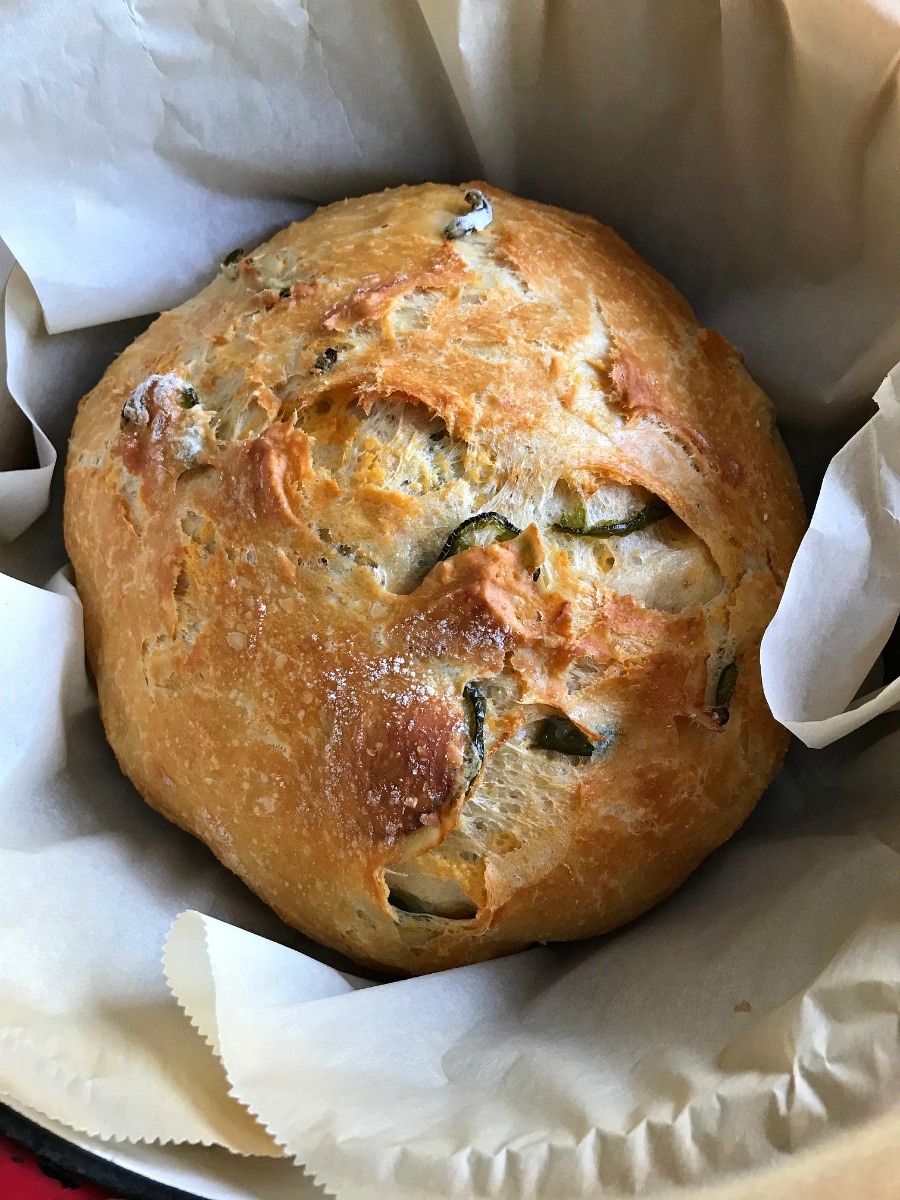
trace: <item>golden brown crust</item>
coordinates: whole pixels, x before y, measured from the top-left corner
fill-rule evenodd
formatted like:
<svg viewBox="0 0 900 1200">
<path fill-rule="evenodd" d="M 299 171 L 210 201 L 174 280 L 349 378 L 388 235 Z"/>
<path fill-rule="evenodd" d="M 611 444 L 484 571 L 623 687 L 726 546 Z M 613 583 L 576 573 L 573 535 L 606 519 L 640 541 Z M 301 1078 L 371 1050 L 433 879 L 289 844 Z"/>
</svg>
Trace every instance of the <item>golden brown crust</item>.
<svg viewBox="0 0 900 1200">
<path fill-rule="evenodd" d="M 108 735 L 123 768 L 151 804 L 202 839 L 290 922 L 363 962 L 416 972 L 481 959 L 541 940 L 586 936 L 621 924 L 659 900 L 740 824 L 775 771 L 786 742 L 762 700 L 757 651 L 802 531 L 802 508 L 792 470 L 772 437 L 771 409 L 722 337 L 699 327 L 684 300 L 611 232 L 593 221 L 479 185 L 494 206 L 488 229 L 449 242 L 442 231 L 465 207 L 460 189 L 441 185 L 401 188 L 324 208 L 223 272 L 194 300 L 164 315 L 116 361 L 78 410 L 67 466 L 66 537 L 85 609 L 86 637 Z M 581 538 L 552 528 L 574 503 L 634 507 L 661 496 L 677 516 L 618 540 Z M 522 534 L 436 562 L 447 533 L 472 512 L 500 511 Z M 539 748 L 533 733 L 547 713 L 563 715 L 608 750 L 588 760 Z M 473 715 L 464 687 L 475 680 L 486 696 L 485 761 L 475 753 Z M 726 725 L 715 694 L 722 667 L 734 660 L 739 674 Z"/>
</svg>

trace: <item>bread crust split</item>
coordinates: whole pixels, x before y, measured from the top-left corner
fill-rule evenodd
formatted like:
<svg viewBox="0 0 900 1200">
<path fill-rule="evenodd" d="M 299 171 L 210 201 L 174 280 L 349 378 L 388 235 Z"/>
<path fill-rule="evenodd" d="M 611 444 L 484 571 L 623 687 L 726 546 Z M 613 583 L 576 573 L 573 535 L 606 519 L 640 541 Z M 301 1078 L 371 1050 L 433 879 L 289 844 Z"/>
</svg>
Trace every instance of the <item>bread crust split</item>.
<svg viewBox="0 0 900 1200">
<path fill-rule="evenodd" d="M 363 964 L 416 973 L 477 961 L 543 941 L 597 935 L 637 916 L 666 895 L 740 825 L 777 769 L 787 741 L 763 700 L 757 652 L 803 529 L 802 501 L 767 402 L 723 337 L 699 326 L 686 302 L 611 231 L 590 219 L 475 185 L 403 187 L 327 206 L 226 267 L 198 297 L 163 315 L 116 360 L 78 409 L 67 462 L 65 524 L 106 731 L 123 770 L 151 805 L 202 840 L 288 922 Z M 464 527 L 444 559 L 450 534 L 475 514 L 499 514 Z M 453 237 L 444 230 L 469 211 L 479 218 Z M 464 196 L 474 187 L 487 198 L 491 216 Z"/>
</svg>

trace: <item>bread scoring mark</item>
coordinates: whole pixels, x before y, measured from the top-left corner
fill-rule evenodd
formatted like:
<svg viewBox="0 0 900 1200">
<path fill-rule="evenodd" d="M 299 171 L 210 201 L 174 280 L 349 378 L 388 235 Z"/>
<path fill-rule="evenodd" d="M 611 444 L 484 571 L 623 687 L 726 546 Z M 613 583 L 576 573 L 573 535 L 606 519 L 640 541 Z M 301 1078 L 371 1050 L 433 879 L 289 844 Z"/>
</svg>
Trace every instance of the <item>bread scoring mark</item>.
<svg viewBox="0 0 900 1200">
<path fill-rule="evenodd" d="M 441 247 L 420 271 L 410 274 L 399 272 L 386 277 L 370 276 L 347 297 L 332 305 L 323 315 L 319 327 L 326 332 L 342 332 L 386 317 L 395 298 L 415 292 L 426 292 L 433 289 L 442 289 L 452 282 L 465 279 L 466 265 L 450 247 Z"/>
<path fill-rule="evenodd" d="M 309 437 L 312 469 L 334 478 L 343 489 L 365 485 L 419 496 L 465 477 L 466 442 L 450 434 L 443 420 L 423 405 L 400 398 L 366 398 L 365 407 L 355 398 L 326 397 L 299 410 L 294 414 L 294 426 Z"/>
<path fill-rule="evenodd" d="M 691 422 L 683 415 L 681 403 L 663 394 L 652 376 L 646 373 L 637 358 L 629 352 L 619 349 L 610 376 L 620 403 L 630 416 L 647 417 L 660 423 L 671 436 L 672 434 L 694 452 L 699 453 L 722 478 L 733 487 L 742 483 L 744 473 L 739 463 L 718 443 L 714 444 Z"/>
<path fill-rule="evenodd" d="M 451 433 L 445 423 L 425 405 L 399 397 L 366 397 L 364 403 L 340 393 L 325 396 L 295 413 L 295 427 L 308 437 L 311 468 L 310 501 L 318 506 L 332 542 L 349 548 L 346 558 L 375 571 L 382 588 L 401 595 L 413 590 L 432 567 L 445 536 L 447 516 L 457 511 L 467 516 L 480 497 L 470 482 L 476 465 L 465 440 Z"/>
<path fill-rule="evenodd" d="M 438 490 L 465 476 L 467 445 L 461 438 L 451 435 L 442 419 L 421 405 L 394 398 L 370 401 L 366 412 L 345 449 L 341 475 L 348 485 L 372 485 L 387 491 L 400 491 L 410 495 L 419 495 Z"/>
<path fill-rule="evenodd" d="M 386 314 L 383 327 L 385 335 L 396 344 L 403 345 L 410 334 L 427 330 L 432 313 L 444 297 L 444 293 L 437 290 L 417 290 L 398 297 L 391 305 Z"/>
<path fill-rule="evenodd" d="M 480 307 L 487 302 L 517 302 L 528 297 L 531 289 L 522 264 L 516 257 L 511 246 L 508 233 L 492 228 L 481 237 L 456 239 L 452 244 L 454 254 L 468 267 L 469 279 L 460 292 L 458 302 L 460 308 Z"/>
<path fill-rule="evenodd" d="M 624 418 L 619 406 L 619 398 L 611 380 L 610 361 L 612 345 L 608 326 L 599 301 L 592 297 L 586 333 L 564 354 L 555 353 L 551 362 L 551 375 L 563 405 L 574 414 L 602 433 L 622 426 Z"/>
</svg>

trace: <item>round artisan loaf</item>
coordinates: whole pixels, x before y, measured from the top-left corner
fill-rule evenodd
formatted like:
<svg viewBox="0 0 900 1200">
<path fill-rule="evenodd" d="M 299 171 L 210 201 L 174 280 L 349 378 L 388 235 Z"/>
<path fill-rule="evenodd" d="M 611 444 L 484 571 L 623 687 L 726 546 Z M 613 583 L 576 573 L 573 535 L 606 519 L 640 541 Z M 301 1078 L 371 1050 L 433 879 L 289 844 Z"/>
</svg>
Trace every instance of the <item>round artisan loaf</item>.
<svg viewBox="0 0 900 1200">
<path fill-rule="evenodd" d="M 325 207 L 246 256 L 236 251 L 201 295 L 159 318 L 109 369 L 78 409 L 67 465 L 66 528 L 106 730 L 122 768 L 153 807 L 199 837 L 291 924 L 363 963 L 416 973 L 486 958 L 546 940 L 579 938 L 614 928 L 655 904 L 740 825 L 777 769 L 787 737 L 766 710 L 757 655 L 802 530 L 802 502 L 769 405 L 723 337 L 700 327 L 682 297 L 598 222 L 477 185 L 404 187 Z"/>
</svg>

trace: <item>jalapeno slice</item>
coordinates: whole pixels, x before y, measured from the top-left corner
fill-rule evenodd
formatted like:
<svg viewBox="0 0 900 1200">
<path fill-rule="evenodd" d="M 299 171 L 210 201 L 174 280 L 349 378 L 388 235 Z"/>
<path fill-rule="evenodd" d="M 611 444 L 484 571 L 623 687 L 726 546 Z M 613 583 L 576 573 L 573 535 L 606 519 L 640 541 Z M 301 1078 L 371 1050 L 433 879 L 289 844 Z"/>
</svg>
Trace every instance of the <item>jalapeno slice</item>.
<svg viewBox="0 0 900 1200">
<path fill-rule="evenodd" d="M 729 705 L 735 690 L 739 669 L 736 662 L 731 662 L 723 668 L 717 681 L 713 706 L 707 709 L 708 716 L 717 728 L 722 728 L 728 723 L 730 716 L 730 710 Z"/>
<path fill-rule="evenodd" d="M 484 761 L 484 726 L 486 714 L 486 702 L 484 694 L 476 682 L 471 681 L 463 688 L 463 698 L 467 713 L 468 733 L 470 741 L 479 761 Z"/>
<path fill-rule="evenodd" d="M 671 509 L 664 501 L 656 500 L 626 517 L 599 522 L 588 526 L 585 506 L 582 504 L 550 527 L 554 530 L 576 536 L 584 536 L 600 538 L 622 537 L 646 528 L 671 514 Z"/>
<path fill-rule="evenodd" d="M 728 705 L 732 698 L 735 690 L 739 671 L 738 664 L 733 661 L 723 668 L 717 682 L 715 694 L 715 705 L 720 706 Z"/>
<path fill-rule="evenodd" d="M 607 753 L 613 743 L 616 732 L 612 729 L 606 729 L 591 737 L 563 715 L 551 715 L 542 719 L 537 728 L 530 747 L 566 755 L 589 758 Z"/>
<path fill-rule="evenodd" d="M 438 557 L 439 563 L 475 546 L 510 541 L 522 532 L 507 519 L 497 512 L 487 512 L 478 514 L 467 519 L 454 529 L 447 539 Z M 482 538 L 481 534 L 487 534 L 487 538 Z"/>
</svg>

